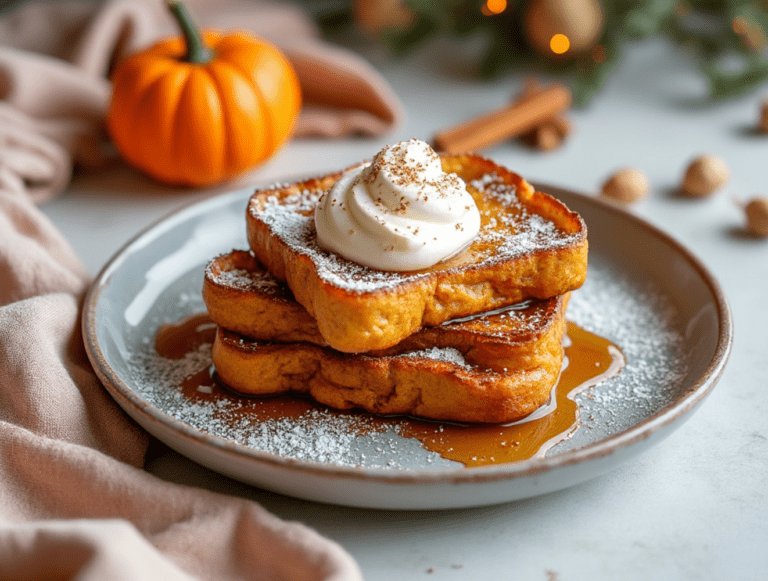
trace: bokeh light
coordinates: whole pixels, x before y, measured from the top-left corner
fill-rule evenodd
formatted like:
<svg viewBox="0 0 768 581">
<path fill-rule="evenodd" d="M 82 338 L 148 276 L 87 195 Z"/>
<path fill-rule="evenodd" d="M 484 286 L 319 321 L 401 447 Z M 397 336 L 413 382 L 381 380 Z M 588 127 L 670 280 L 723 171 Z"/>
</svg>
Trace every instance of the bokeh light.
<svg viewBox="0 0 768 581">
<path fill-rule="evenodd" d="M 486 0 L 481 10 L 484 15 L 489 16 L 496 15 L 501 13 L 505 11 L 507 7 L 507 0 Z"/>
<path fill-rule="evenodd" d="M 552 51 L 556 54 L 563 54 L 569 50 L 570 46 L 570 41 L 568 37 L 563 34 L 559 33 L 552 36 L 550 40 L 550 47 Z"/>
</svg>

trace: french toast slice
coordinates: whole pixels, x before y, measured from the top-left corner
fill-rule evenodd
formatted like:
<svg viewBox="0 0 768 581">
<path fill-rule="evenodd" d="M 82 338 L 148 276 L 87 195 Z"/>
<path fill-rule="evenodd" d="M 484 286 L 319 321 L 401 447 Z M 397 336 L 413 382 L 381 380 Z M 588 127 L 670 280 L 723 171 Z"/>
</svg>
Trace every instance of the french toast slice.
<svg viewBox="0 0 768 581">
<path fill-rule="evenodd" d="M 458 350 L 469 365 L 501 372 L 514 368 L 530 369 L 540 365 L 539 356 L 548 357 L 556 346 L 546 346 L 543 354 L 538 354 L 538 349 L 549 340 L 559 341 L 557 331 L 553 333 L 552 326 L 557 325 L 567 301 L 567 295 L 543 300 L 532 300 L 501 308 L 496 311 L 447 322 L 438 326 L 422 328 L 393 347 L 366 353 L 371 356 L 390 356 L 419 350 L 452 348 Z M 264 270 L 250 253 L 240 250 L 235 250 L 228 254 L 214 258 L 206 268 L 202 294 L 209 316 L 218 325 L 239 335 L 259 341 L 287 343 L 305 342 L 320 346 L 328 346 L 319 331 L 315 320 L 293 299 L 289 289 Z"/>
<path fill-rule="evenodd" d="M 320 334 L 331 347 L 342 352 L 363 353 L 392 347 L 422 327 L 438 325 L 450 319 L 484 312 L 532 298 L 550 298 L 578 288 L 587 276 L 587 231 L 583 220 L 559 201 L 534 189 L 521 177 L 487 159 L 474 155 L 440 156 L 444 171 L 456 173 L 464 180 L 480 211 L 481 227 L 479 235 L 466 250 L 430 268 L 404 273 L 381 271 L 362 266 L 322 249 L 317 243 L 313 215 L 319 197 L 340 177 L 341 173 L 255 192 L 249 202 L 246 213 L 249 244 L 257 259 L 279 280 L 286 282 L 296 299 L 316 321 Z"/>
<path fill-rule="evenodd" d="M 339 409 L 360 409 L 379 414 L 405 414 L 434 419 L 464 422 L 499 423 L 517 420 L 531 413 L 546 402 L 559 376 L 564 354 L 562 344 L 568 295 L 536 302 L 521 311 L 509 310 L 518 317 L 518 323 L 507 326 L 514 330 L 502 331 L 505 314 L 501 313 L 450 324 L 454 335 L 506 335 L 508 361 L 511 367 L 496 371 L 491 352 L 463 352 L 456 348 L 436 345 L 403 349 L 400 353 L 387 355 L 347 354 L 309 343 L 280 343 L 253 341 L 219 326 L 212 352 L 213 363 L 220 378 L 237 392 L 253 395 L 271 395 L 289 392 L 307 393 L 318 402 Z M 477 359 L 489 358 L 483 366 L 470 363 L 470 353 Z"/>
<path fill-rule="evenodd" d="M 301 305 L 296 302 L 287 286 L 270 275 L 248 251 L 234 250 L 228 254 L 219 256 L 210 261 L 206 268 L 202 290 L 202 295 L 210 318 L 220 326 L 250 338 L 268 341 L 293 342 L 302 341 L 322 345 L 327 345 L 318 330 L 316 322 Z"/>
</svg>

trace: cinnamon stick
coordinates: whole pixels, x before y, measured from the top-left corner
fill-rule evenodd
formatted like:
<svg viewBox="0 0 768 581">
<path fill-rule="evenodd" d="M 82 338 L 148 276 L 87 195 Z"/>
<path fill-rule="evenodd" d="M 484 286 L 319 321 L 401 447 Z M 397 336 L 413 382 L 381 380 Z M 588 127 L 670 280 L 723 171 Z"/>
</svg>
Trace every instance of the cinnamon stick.
<svg viewBox="0 0 768 581">
<path fill-rule="evenodd" d="M 522 141 L 531 147 L 537 148 L 542 151 L 548 151 L 559 147 L 567 136 L 571 131 L 571 123 L 563 113 L 559 113 L 554 116 L 543 120 L 535 127 L 525 132 L 519 136 Z M 539 93 L 543 90 L 539 82 L 535 78 L 527 79 L 522 90 L 512 102 L 518 102 L 529 99 Z"/>
<path fill-rule="evenodd" d="M 545 120 L 553 117 L 570 107 L 572 100 L 571 92 L 566 86 L 555 84 L 529 97 L 517 101 L 508 106 L 468 121 L 438 134 L 434 139 L 435 149 L 448 153 L 460 153 L 478 150 L 529 131 Z"/>
</svg>

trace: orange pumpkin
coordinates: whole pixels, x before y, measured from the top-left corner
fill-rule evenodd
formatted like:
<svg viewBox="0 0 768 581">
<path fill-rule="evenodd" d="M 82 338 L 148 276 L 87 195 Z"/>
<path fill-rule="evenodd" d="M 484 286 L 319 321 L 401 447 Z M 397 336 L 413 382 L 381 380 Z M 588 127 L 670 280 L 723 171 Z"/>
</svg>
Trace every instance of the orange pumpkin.
<svg viewBox="0 0 768 581">
<path fill-rule="evenodd" d="M 184 33 L 184 37 L 164 40 L 118 64 L 113 75 L 113 93 L 107 119 L 110 136 L 127 162 L 159 180 L 172 184 L 202 186 L 230 179 L 268 159 L 288 138 L 301 105 L 300 87 L 295 72 L 284 56 L 271 44 L 241 32 L 226 35 L 213 31 L 205 31 L 201 38 L 180 3 L 168 2 Z"/>
</svg>

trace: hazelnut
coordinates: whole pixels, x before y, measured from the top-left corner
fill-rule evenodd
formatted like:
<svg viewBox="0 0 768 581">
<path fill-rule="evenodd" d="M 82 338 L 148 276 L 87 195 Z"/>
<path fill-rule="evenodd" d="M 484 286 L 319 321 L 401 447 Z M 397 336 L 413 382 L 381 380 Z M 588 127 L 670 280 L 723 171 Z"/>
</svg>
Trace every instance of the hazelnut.
<svg viewBox="0 0 768 581">
<path fill-rule="evenodd" d="M 686 171 L 683 182 L 682 191 L 685 195 L 697 197 L 701 197 L 709 195 L 722 186 L 729 180 L 729 170 L 722 158 L 714 155 L 702 155 L 691 162 Z"/>
<path fill-rule="evenodd" d="M 645 197 L 649 189 L 649 183 L 647 178 L 644 173 L 639 170 L 632 168 L 624 168 L 613 174 L 604 184 L 602 188 L 602 194 L 607 197 L 620 202 L 627 204 L 637 201 Z"/>
<path fill-rule="evenodd" d="M 754 198 L 746 205 L 745 210 L 747 221 L 747 229 L 756 236 L 763 237 L 768 237 L 768 197 Z"/>
<path fill-rule="evenodd" d="M 531 143 L 531 145 L 542 151 L 549 151 L 557 148 L 563 143 L 564 137 L 557 129 L 550 124 L 545 123 L 533 129 L 531 133 L 527 137 L 526 141 Z"/>
</svg>

